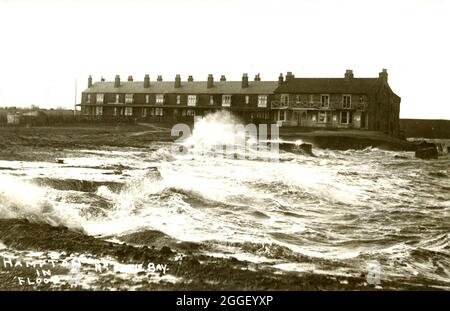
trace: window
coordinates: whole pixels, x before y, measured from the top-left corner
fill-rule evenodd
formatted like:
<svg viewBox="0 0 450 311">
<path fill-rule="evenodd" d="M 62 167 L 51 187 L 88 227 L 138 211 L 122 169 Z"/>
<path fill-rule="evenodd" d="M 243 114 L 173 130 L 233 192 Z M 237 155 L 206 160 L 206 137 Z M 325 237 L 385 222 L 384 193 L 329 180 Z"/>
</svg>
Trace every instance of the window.
<svg viewBox="0 0 450 311">
<path fill-rule="evenodd" d="M 209 98 L 209 103 L 210 105 L 214 105 L 214 96 L 211 95 Z"/>
<path fill-rule="evenodd" d="M 329 95 L 324 94 L 322 95 L 321 96 L 321 107 L 326 108 L 330 107 L 329 106 Z"/>
<path fill-rule="evenodd" d="M 117 116 L 117 107 L 114 107 L 113 114 L 115 116 Z"/>
<path fill-rule="evenodd" d="M 279 110 L 278 113 L 278 120 L 281 121 L 286 121 L 287 119 L 287 110 Z"/>
<path fill-rule="evenodd" d="M 351 95 L 343 95 L 342 100 L 342 106 L 345 110 L 345 108 L 348 108 L 346 109 L 351 108 Z"/>
<path fill-rule="evenodd" d="M 89 103 L 90 103 L 91 99 L 91 94 L 87 94 L 87 97 L 86 102 Z"/>
<path fill-rule="evenodd" d="M 97 94 L 96 96 L 96 100 L 97 104 L 103 104 L 104 100 L 104 94 Z"/>
<path fill-rule="evenodd" d="M 164 102 L 164 95 L 162 94 L 157 94 L 156 97 L 156 104 L 163 104 Z"/>
<path fill-rule="evenodd" d="M 343 124 L 352 124 L 353 115 L 351 111 L 341 111 L 340 116 L 340 123 Z"/>
<path fill-rule="evenodd" d="M 132 104 L 133 102 L 133 94 L 125 94 L 125 103 L 128 104 Z"/>
<path fill-rule="evenodd" d="M 119 94 L 116 94 L 116 98 L 115 102 L 118 103 L 119 103 Z"/>
<path fill-rule="evenodd" d="M 314 105 L 314 95 L 310 94 L 312 95 L 309 95 L 309 102 L 308 100 L 309 104 L 309 107 L 313 107 Z"/>
<path fill-rule="evenodd" d="M 268 112 L 257 112 L 256 114 L 256 118 L 259 119 L 268 119 Z"/>
<path fill-rule="evenodd" d="M 245 96 L 245 104 L 249 104 L 249 96 L 247 96 L 249 95 Z"/>
<path fill-rule="evenodd" d="M 364 101 L 364 97 L 362 96 L 359 97 L 360 109 L 364 109 L 364 103 L 365 105 Z"/>
<path fill-rule="evenodd" d="M 145 103 L 148 104 L 149 104 L 150 100 L 150 95 L 146 94 L 148 95 L 145 95 Z"/>
<path fill-rule="evenodd" d="M 187 105 L 190 106 L 196 106 L 197 100 L 197 96 L 195 95 L 188 95 L 188 101 Z"/>
<path fill-rule="evenodd" d="M 259 95 L 258 98 L 258 107 L 267 107 L 267 95 Z"/>
<path fill-rule="evenodd" d="M 176 99 L 176 103 L 179 104 L 181 103 L 181 95 L 177 95 Z"/>
<path fill-rule="evenodd" d="M 327 123 L 331 121 L 331 112 L 329 111 L 320 111 L 318 114 L 318 123 Z"/>
<path fill-rule="evenodd" d="M 348 124 L 348 117 L 347 112 L 341 112 L 341 118 L 340 123 L 343 124 Z"/>
<path fill-rule="evenodd" d="M 163 116 L 163 108 L 150 108 L 150 116 Z"/>
<path fill-rule="evenodd" d="M 222 98 L 222 106 L 225 107 L 230 107 L 231 105 L 231 95 L 223 95 Z"/>
<path fill-rule="evenodd" d="M 194 116 L 195 115 L 195 111 L 192 109 L 187 109 L 186 114 L 188 116 Z"/>
<path fill-rule="evenodd" d="M 147 108 L 143 108 L 142 111 L 142 117 L 144 117 L 144 119 L 147 115 Z"/>
<path fill-rule="evenodd" d="M 282 94 L 280 99 L 281 105 L 282 106 L 288 106 L 289 104 L 289 95 L 287 94 Z"/>
<path fill-rule="evenodd" d="M 132 107 L 125 107 L 125 116 L 131 116 L 133 115 L 133 111 Z"/>
<path fill-rule="evenodd" d="M 102 115 L 103 113 L 103 108 L 101 105 L 100 107 L 96 107 L 96 115 Z"/>
<path fill-rule="evenodd" d="M 321 123 L 326 123 L 326 112 L 319 112 L 318 115 L 318 122 Z"/>
<path fill-rule="evenodd" d="M 301 102 L 301 95 L 296 95 L 296 103 L 300 104 Z"/>
</svg>

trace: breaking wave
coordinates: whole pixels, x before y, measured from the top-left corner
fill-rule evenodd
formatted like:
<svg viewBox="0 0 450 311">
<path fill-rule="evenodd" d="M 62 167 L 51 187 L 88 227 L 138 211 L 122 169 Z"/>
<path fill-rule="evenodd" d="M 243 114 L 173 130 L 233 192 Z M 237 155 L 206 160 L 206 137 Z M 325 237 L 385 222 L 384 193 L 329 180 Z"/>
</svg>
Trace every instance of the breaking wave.
<svg viewBox="0 0 450 311">
<path fill-rule="evenodd" d="M 82 228 L 80 218 L 77 212 L 69 208 L 65 204 L 60 204 L 52 198 L 47 189 L 22 181 L 14 177 L 0 175 L 0 218 L 23 218 L 35 222 L 44 222 L 54 226 L 60 225 L 78 229 Z"/>
</svg>

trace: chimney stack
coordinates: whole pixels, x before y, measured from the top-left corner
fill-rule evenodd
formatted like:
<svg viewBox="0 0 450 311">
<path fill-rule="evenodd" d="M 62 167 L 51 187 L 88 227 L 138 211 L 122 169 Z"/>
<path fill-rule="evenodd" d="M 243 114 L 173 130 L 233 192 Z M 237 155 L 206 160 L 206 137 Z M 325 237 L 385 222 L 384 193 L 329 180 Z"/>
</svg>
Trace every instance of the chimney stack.
<svg viewBox="0 0 450 311">
<path fill-rule="evenodd" d="M 162 82 L 163 81 L 162 76 L 163 75 L 158 75 L 157 77 L 157 81 L 160 82 Z"/>
<path fill-rule="evenodd" d="M 243 73 L 241 87 L 243 88 L 247 88 L 249 84 L 248 81 L 248 75 L 247 73 Z"/>
<path fill-rule="evenodd" d="M 221 75 L 220 81 L 226 81 L 226 79 L 225 75 Z"/>
<path fill-rule="evenodd" d="M 149 88 L 150 86 L 150 79 L 148 74 L 146 74 L 144 78 L 144 88 Z"/>
<path fill-rule="evenodd" d="M 92 87 L 92 77 L 93 76 L 89 75 L 88 80 L 88 88 Z"/>
<path fill-rule="evenodd" d="M 387 69 L 382 69 L 382 72 L 379 73 L 379 77 L 383 82 L 387 83 L 388 79 L 388 76 Z"/>
<path fill-rule="evenodd" d="M 260 74 L 258 73 L 259 74 L 255 75 L 254 81 L 261 81 Z"/>
<path fill-rule="evenodd" d="M 213 87 L 214 83 L 213 75 L 211 74 L 208 75 L 207 84 L 207 88 L 211 88 Z"/>
<path fill-rule="evenodd" d="M 128 76 L 128 80 L 129 82 L 133 82 L 133 76 L 129 75 L 131 76 Z"/>
<path fill-rule="evenodd" d="M 193 81 L 193 77 L 194 76 L 190 75 L 189 74 L 187 82 L 188 81 L 189 82 L 193 82 L 194 80 Z"/>
<path fill-rule="evenodd" d="M 103 76 L 102 76 L 100 81 L 103 82 L 105 82 L 105 80 Z"/>
<path fill-rule="evenodd" d="M 283 84 L 284 80 L 283 74 L 281 72 L 278 79 L 278 85 L 279 85 Z"/>
<path fill-rule="evenodd" d="M 295 76 L 291 73 L 293 72 L 287 72 L 286 77 L 286 81 L 289 81 L 295 78 Z"/>
<path fill-rule="evenodd" d="M 181 78 L 179 74 L 177 74 L 175 78 L 175 82 L 174 87 L 176 88 L 180 88 L 181 86 Z"/>
<path fill-rule="evenodd" d="M 354 78 L 353 71 L 348 69 L 347 68 L 345 75 L 345 79 L 350 79 Z"/>
<path fill-rule="evenodd" d="M 116 88 L 120 87 L 120 77 L 121 76 L 117 75 L 115 77 L 114 87 Z"/>
</svg>

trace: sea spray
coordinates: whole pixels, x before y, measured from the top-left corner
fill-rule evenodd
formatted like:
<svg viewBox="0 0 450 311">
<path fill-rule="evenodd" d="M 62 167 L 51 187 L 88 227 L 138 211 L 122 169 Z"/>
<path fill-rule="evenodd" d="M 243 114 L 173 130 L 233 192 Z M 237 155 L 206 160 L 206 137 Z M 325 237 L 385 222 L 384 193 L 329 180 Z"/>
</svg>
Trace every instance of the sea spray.
<svg viewBox="0 0 450 311">
<path fill-rule="evenodd" d="M 208 114 L 204 117 L 196 117 L 192 134 L 190 127 L 185 124 L 176 124 L 172 129 L 172 136 L 178 137 L 172 147 L 172 154 L 175 156 L 185 156 L 197 158 L 204 156 L 243 160 L 257 160 L 278 161 L 278 126 L 275 124 L 259 124 L 258 126 L 254 124 L 243 124 L 239 119 L 229 112 L 223 111 Z M 271 140 L 267 139 L 270 131 Z"/>
<path fill-rule="evenodd" d="M 0 218 L 24 218 L 31 221 L 44 222 L 54 226 L 62 225 L 76 229 L 81 229 L 80 218 L 77 211 L 67 206 L 59 204 L 51 199 L 51 189 L 41 187 L 22 181 L 15 177 L 0 175 Z"/>
</svg>

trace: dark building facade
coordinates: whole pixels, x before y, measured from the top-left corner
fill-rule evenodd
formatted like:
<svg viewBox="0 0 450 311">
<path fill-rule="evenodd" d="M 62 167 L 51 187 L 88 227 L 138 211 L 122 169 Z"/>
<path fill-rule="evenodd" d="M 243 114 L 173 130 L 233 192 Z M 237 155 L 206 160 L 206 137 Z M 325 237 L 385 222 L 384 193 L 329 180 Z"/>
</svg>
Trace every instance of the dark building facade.
<svg viewBox="0 0 450 311">
<path fill-rule="evenodd" d="M 321 128 L 351 128 L 381 131 L 394 136 L 399 134 L 399 118 L 400 98 L 388 86 L 387 71 L 383 69 L 378 78 L 354 78 L 352 70 L 347 70 L 343 78 L 297 78 L 289 71 L 285 78 L 281 73 L 277 81 L 262 81 L 258 73 L 251 82 L 244 72 L 241 81 L 227 81 L 224 75 L 216 82 L 212 74 L 208 75 L 207 81 L 195 81 L 191 75 L 186 81 L 182 81 L 180 75 L 176 75 L 174 81 L 164 81 L 160 75 L 155 81 L 150 81 L 149 75 L 144 76 L 144 81 L 135 82 L 130 75 L 126 81 L 121 81 L 120 76 L 116 76 L 114 81 L 108 82 L 103 79 L 93 84 L 91 75 L 88 79 L 88 87 L 82 94 L 80 106 L 82 116 L 89 119 L 108 120 L 128 119 L 151 122 L 188 122 L 193 120 L 194 116 L 202 116 L 218 110 L 228 111 L 246 123 L 276 123 L 280 126 L 291 126 Z"/>
</svg>

